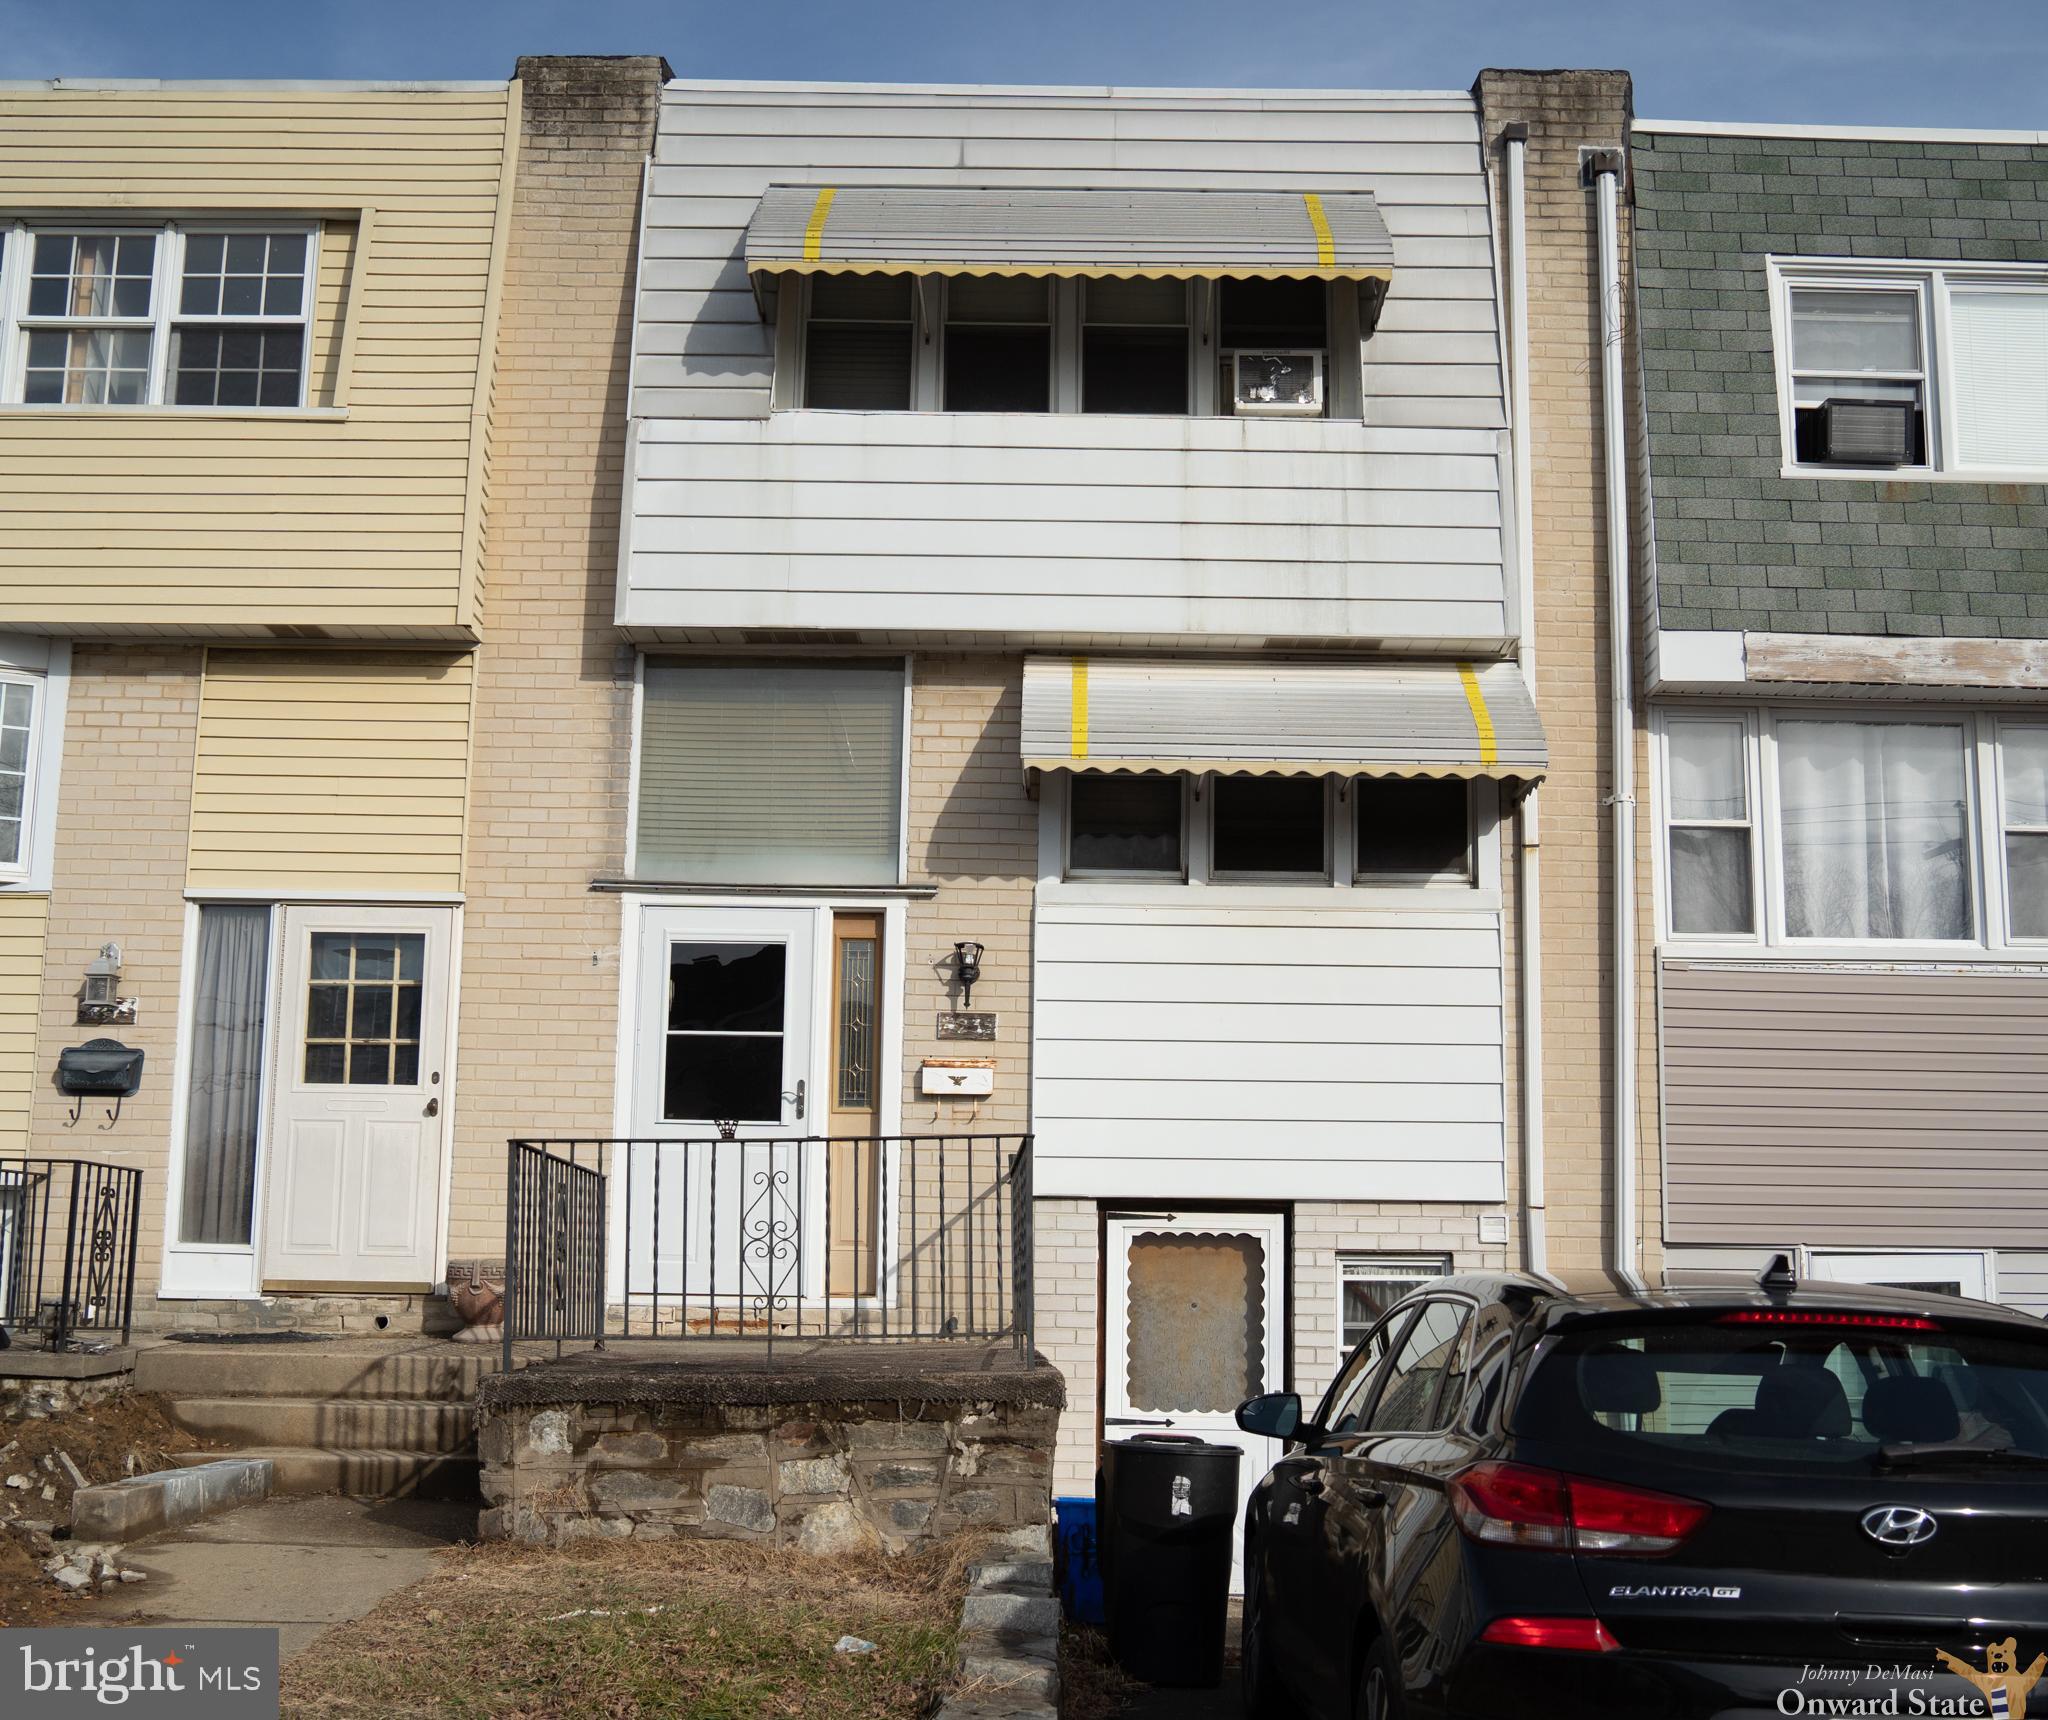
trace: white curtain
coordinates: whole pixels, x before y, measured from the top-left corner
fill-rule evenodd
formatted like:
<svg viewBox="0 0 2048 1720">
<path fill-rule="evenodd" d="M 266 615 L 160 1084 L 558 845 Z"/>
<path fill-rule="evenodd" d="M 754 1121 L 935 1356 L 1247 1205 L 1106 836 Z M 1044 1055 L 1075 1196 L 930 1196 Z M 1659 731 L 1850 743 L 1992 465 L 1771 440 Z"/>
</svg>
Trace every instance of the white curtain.
<svg viewBox="0 0 2048 1720">
<path fill-rule="evenodd" d="M 241 905 L 209 905 L 201 908 L 193 1005 L 192 1052 L 179 1232 L 182 1243 L 247 1246 L 251 1239 L 251 1204 L 262 1091 L 262 1062 L 270 922 L 268 907 Z"/>
<path fill-rule="evenodd" d="M 1799 721 L 1778 724 L 1777 743 L 1787 935 L 1797 938 L 1958 940 L 1973 937 L 1965 740 L 1960 725 Z"/>
</svg>

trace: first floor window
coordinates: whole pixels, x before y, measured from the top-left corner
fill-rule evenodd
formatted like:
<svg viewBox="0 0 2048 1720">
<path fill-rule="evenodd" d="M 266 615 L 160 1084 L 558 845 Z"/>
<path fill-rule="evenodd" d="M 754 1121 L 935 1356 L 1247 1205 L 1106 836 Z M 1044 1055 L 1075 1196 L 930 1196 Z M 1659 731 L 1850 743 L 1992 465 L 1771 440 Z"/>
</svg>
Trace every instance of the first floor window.
<svg viewBox="0 0 2048 1720">
<path fill-rule="evenodd" d="M 882 885 L 900 883 L 902 866 L 905 669 L 900 660 L 721 660 L 649 659 L 644 667 L 636 837 L 636 871 L 644 878 L 721 884 Z"/>
<path fill-rule="evenodd" d="M 1362 881 L 1469 880 L 1473 874 L 1469 784 L 1458 778 L 1357 778 L 1351 786 L 1356 805 L 1356 876 Z"/>
<path fill-rule="evenodd" d="M 1873 939 L 1956 941 L 1974 936 L 1966 731 L 1954 724 L 1790 720 L 1776 726 L 1787 937 L 1849 941 Z"/>
<path fill-rule="evenodd" d="M 36 685 L 32 680 L 0 677 L 0 867 L 12 868 L 24 865 L 27 858 L 27 837 L 35 726 Z"/>
<path fill-rule="evenodd" d="M 2010 935 L 2018 939 L 2048 939 L 2048 727 L 2000 726 L 2004 806 L 2003 818 Z"/>
<path fill-rule="evenodd" d="M 1669 830 L 1670 915 L 1673 933 L 1696 935 L 1744 935 L 1753 931 L 1752 843 L 1747 774 L 1746 724 L 1742 718 L 1673 719 L 1668 729 L 1666 798 Z"/>
<path fill-rule="evenodd" d="M 1213 877 L 1288 880 L 1321 880 L 1328 876 L 1324 781 L 1319 777 L 1222 775 L 1213 779 L 1211 815 L 1211 870 Z"/>
<path fill-rule="evenodd" d="M 1183 777 L 1113 773 L 1083 773 L 1072 776 L 1069 789 L 1069 870 L 1075 873 L 1129 874 L 1180 877 L 1183 873 Z"/>
<path fill-rule="evenodd" d="M 1341 1341 L 1347 1355 L 1362 1340 L 1390 1308 L 1423 1284 L 1450 1271 L 1449 1256 L 1339 1254 Z"/>
</svg>

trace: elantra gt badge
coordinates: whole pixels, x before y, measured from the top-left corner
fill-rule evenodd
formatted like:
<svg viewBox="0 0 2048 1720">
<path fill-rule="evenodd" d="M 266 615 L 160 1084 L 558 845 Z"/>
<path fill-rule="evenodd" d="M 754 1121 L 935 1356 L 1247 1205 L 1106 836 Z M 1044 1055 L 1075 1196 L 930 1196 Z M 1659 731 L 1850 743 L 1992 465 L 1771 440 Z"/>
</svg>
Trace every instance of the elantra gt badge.
<svg viewBox="0 0 2048 1720">
<path fill-rule="evenodd" d="M 1937 1533 L 1938 1524 L 1933 1515 L 1923 1509 L 1899 1505 L 1878 1506 L 1864 1513 L 1860 1521 L 1863 1531 L 1880 1544 L 1897 1550 L 1922 1545 Z"/>
<path fill-rule="evenodd" d="M 1610 1598 L 1651 1599 L 1705 1599 L 1728 1600 L 1739 1599 L 1743 1590 L 1738 1586 L 1658 1585 L 1616 1585 L 1609 1590 Z"/>
</svg>

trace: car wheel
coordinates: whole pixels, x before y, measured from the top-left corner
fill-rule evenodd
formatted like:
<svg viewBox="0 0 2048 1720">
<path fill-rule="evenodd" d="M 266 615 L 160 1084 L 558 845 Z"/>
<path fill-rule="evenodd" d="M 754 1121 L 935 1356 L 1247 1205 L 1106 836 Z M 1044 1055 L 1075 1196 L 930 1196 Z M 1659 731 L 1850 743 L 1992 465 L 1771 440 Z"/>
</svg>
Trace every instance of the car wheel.
<svg viewBox="0 0 2048 1720">
<path fill-rule="evenodd" d="M 1405 1710 L 1400 1695 L 1397 1665 L 1383 1637 L 1373 1642 L 1361 1665 L 1353 1706 L 1353 1720 L 1399 1720 Z"/>
<path fill-rule="evenodd" d="M 1241 1623 L 1240 1668 L 1242 1710 L 1248 1720 L 1281 1720 L 1287 1712 L 1271 1669 L 1265 1614 L 1261 1596 L 1262 1585 L 1256 1564 L 1247 1559 Z"/>
</svg>

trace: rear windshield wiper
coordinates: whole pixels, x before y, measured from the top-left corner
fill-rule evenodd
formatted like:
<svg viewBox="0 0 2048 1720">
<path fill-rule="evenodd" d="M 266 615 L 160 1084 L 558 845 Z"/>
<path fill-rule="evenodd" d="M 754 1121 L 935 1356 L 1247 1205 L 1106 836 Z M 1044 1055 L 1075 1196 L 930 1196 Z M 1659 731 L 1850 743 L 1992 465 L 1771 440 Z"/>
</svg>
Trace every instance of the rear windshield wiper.
<svg viewBox="0 0 2048 1720">
<path fill-rule="evenodd" d="M 2048 1469 L 2048 1454 L 2022 1450 L 2012 1446 L 1990 1446 L 1975 1444 L 1888 1444 L 1880 1448 L 1877 1467 L 1891 1471 L 1940 1468 L 1965 1468 L 1975 1466 Z"/>
</svg>

